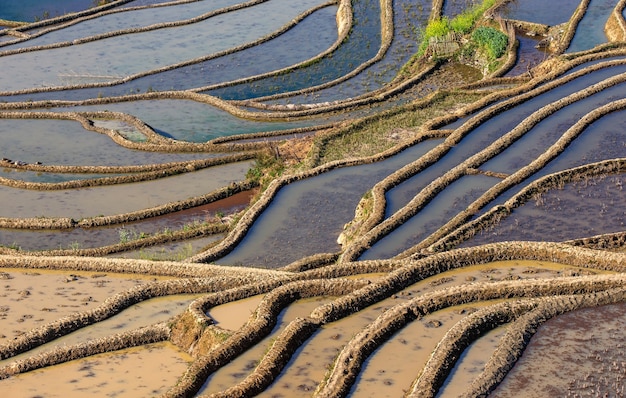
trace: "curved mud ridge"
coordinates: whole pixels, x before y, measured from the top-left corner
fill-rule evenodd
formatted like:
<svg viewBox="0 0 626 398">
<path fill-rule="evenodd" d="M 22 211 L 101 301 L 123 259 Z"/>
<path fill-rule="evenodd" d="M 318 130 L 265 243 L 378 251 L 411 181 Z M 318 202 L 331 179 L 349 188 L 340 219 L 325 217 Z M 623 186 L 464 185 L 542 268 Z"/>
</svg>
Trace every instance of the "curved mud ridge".
<svg viewBox="0 0 626 398">
<path fill-rule="evenodd" d="M 591 100 L 626 82 L 626 62 L 624 0 L 619 1 L 606 24 L 608 43 L 581 53 L 563 55 L 589 2 L 583 0 L 549 58 L 526 75 L 514 78 L 499 78 L 517 62 L 514 30 L 522 21 L 500 21 L 496 3 L 485 23 L 508 33 L 508 48 L 494 73 L 462 88 L 443 81 L 441 87 L 388 113 L 374 113 L 357 120 L 333 119 L 342 111 L 367 110 L 423 89 L 448 60 L 423 60 L 412 66 L 414 71 L 362 96 L 325 103 L 277 106 L 269 101 L 314 93 L 365 72 L 367 67 L 381 61 L 394 36 L 393 1 L 381 1 L 381 42 L 376 56 L 331 83 L 256 99 L 228 101 L 200 93 L 212 87 L 198 87 L 183 91 L 148 92 L 78 101 L 43 100 L 0 103 L 0 120 L 50 119 L 77 122 L 88 132 L 106 135 L 119 147 L 139 151 L 202 155 L 196 160 L 125 166 L 32 164 L 6 159 L 0 163 L 7 174 L 23 172 L 50 174 L 116 174 L 99 178 L 45 183 L 0 176 L 0 189 L 72 192 L 85 189 L 164 180 L 205 170 L 220 172 L 219 165 L 251 162 L 250 172 L 209 193 L 158 205 L 146 199 L 146 208 L 127 213 L 76 219 L 69 217 L 0 217 L 0 229 L 62 231 L 129 224 L 213 203 L 256 188 L 260 191 L 243 213 L 166 233 L 94 248 L 54 249 L 30 252 L 0 242 L 0 279 L 9 279 L 15 267 L 33 274 L 63 269 L 68 284 L 76 271 L 132 275 L 152 275 L 156 279 L 115 294 L 91 308 L 77 311 L 0 342 L 0 385 L 13 376 L 99 354 L 166 341 L 191 358 L 186 370 L 163 396 L 247 397 L 272 390 L 305 348 L 315 347 L 315 335 L 359 317 L 368 321 L 344 336 L 334 334 L 338 348 L 332 360 L 310 363 L 328 372 L 310 388 L 298 389 L 301 396 L 338 397 L 351 395 L 376 351 L 395 338 L 402 329 L 428 319 L 432 327 L 443 326 L 431 317 L 470 304 L 458 323 L 449 326 L 423 366 L 416 366 L 410 383 L 401 387 L 405 396 L 436 396 L 465 350 L 489 332 L 501 326 L 507 330 L 464 396 L 487 396 L 505 379 L 536 331 L 547 320 L 578 309 L 626 302 L 626 231 L 610 232 L 558 242 L 506 241 L 459 249 L 460 244 L 505 220 L 514 210 L 543 192 L 554 191 L 574 181 L 599 176 L 623 176 L 626 169 L 626 153 L 615 150 L 617 157 L 595 161 L 581 160 L 579 164 L 535 179 L 553 160 L 567 158 L 569 149 L 595 121 L 626 108 L 626 99 Z M 271 207 L 283 187 L 339 168 L 370 164 L 388 159 L 413 146 L 432 139 L 444 140 L 430 151 L 375 182 L 355 210 L 355 217 L 336 236 L 342 243 L 340 251 L 314 254 L 277 269 L 211 265 L 241 244 L 265 210 Z M 72 107 L 167 99 L 194 101 L 223 111 L 230 117 L 267 123 L 313 120 L 310 126 L 231 135 L 199 143 L 177 141 L 133 114 L 107 111 L 72 111 Z M 470 175 L 492 176 L 495 182 L 468 205 L 441 220 L 433 232 L 386 258 L 363 261 L 360 257 L 437 201 L 449 186 Z M 321 161 L 334 140 L 364 130 L 378 118 L 435 108 L 440 101 L 464 94 L 475 95 L 478 101 L 451 109 L 405 129 L 406 137 L 370 156 L 355 156 L 331 162 Z M 283 74 L 333 56 L 355 25 L 350 0 L 321 3 L 271 34 L 245 45 L 125 78 L 121 81 L 66 87 L 39 87 L 16 92 L 0 92 L 5 99 L 26 94 L 44 95 L 74 89 L 114 85 L 251 48 L 280 35 L 318 9 L 337 5 L 338 40 L 325 52 L 291 67 L 224 83 L 225 87 Z M 146 300 L 183 294 L 201 295 L 167 321 L 71 345 L 56 344 L 58 339 L 99 324 Z M 528 136 L 551 116 L 567 126 L 540 152 L 509 173 L 486 169 L 485 164 Z M 193 253 L 181 262 L 106 258 L 111 254 L 220 234 L 226 237 Z M 28 39 L 129 8 L 114 8 L 127 2 L 117 1 L 97 9 L 2 31 L 18 39 L 5 43 L 27 45 Z M 101 40 L 108 37 L 187 25 L 245 7 L 253 7 L 265 0 L 254 0 L 174 23 L 151 25 L 82 38 L 74 42 L 0 52 L 0 57 Z M 223 391 L 204 394 L 203 385 L 235 359 L 247 354 L 260 344 L 268 344 L 252 365 Z M 261 299 L 243 326 L 233 331 L 224 328 L 208 314 L 216 306 L 237 304 L 254 296 Z M 396 211 L 388 215 L 390 192 L 452 157 L 454 165 L 434 176 Z M 524 113 L 517 123 L 457 159 L 454 154 L 489 123 Z M 282 314 L 302 299 L 323 298 L 326 302 L 277 330 Z M 145 139 L 133 141 L 117 130 L 97 126 L 99 120 L 124 122 Z M 287 154 L 293 143 L 303 143 L 304 149 L 288 167 Z M 431 19 L 442 14 L 443 0 L 431 3 Z M 16 314 L 9 305 L 0 307 L 0 321 Z M 573 121 L 563 114 L 581 104 L 580 117 Z M 566 96 L 549 97 L 573 86 Z M 514 192 L 504 202 L 496 202 L 508 192 Z M 267 250 L 290 250 L 288 244 Z M 180 1 L 144 8 L 188 3 Z M 45 351 L 29 355 L 35 348 Z"/>
<path fill-rule="evenodd" d="M 586 306 L 601 305 L 624 300 L 624 254 L 598 251 L 557 244 L 525 242 L 509 242 L 441 253 L 419 260 L 409 260 L 372 262 L 364 270 L 360 262 L 345 264 L 343 275 L 356 275 L 365 272 L 387 272 L 378 280 L 334 278 L 334 265 L 297 273 L 215 267 L 209 268 L 219 275 L 239 275 L 157 282 L 133 289 L 112 298 L 94 310 L 68 317 L 30 332 L 20 338 L 2 345 L 0 352 L 5 359 L 113 315 L 130 305 L 152 297 L 182 293 L 215 292 L 194 302 L 186 313 L 168 323 L 166 336 L 161 325 L 76 347 L 58 348 L 48 354 L 7 365 L 2 371 L 5 376 L 74 359 L 81 353 L 86 355 L 118 349 L 123 345 L 143 344 L 168 338 L 193 355 L 195 360 L 179 384 L 167 396 L 191 396 L 209 375 L 271 331 L 281 310 L 295 300 L 306 297 L 333 296 L 337 298 L 313 311 L 308 318 L 294 320 L 276 339 L 256 370 L 239 385 L 224 392 L 222 396 L 245 396 L 262 391 L 280 372 L 294 353 L 314 332 L 324 325 L 344 318 L 397 293 L 414 283 L 447 270 L 501 260 L 524 259 L 545 260 L 612 273 L 592 276 L 575 276 L 536 280 L 467 283 L 457 287 L 440 289 L 389 308 L 345 346 L 336 361 L 327 382 L 320 384 L 318 396 L 344 396 L 357 376 L 362 363 L 373 350 L 403 326 L 430 313 L 458 304 L 505 298 L 523 298 L 520 303 L 493 306 L 474 314 L 457 327 L 472 333 L 451 331 L 429 363 L 416 381 L 414 390 L 418 397 L 427 390 L 436 391 L 461 350 L 481 334 L 502 323 L 510 323 L 521 330 L 536 330 L 536 321 L 515 321 L 523 314 L 544 320 L 563 312 Z M 221 330 L 205 315 L 211 307 L 264 293 L 265 297 L 244 327 L 234 333 Z M 71 261 L 49 263 L 53 268 L 82 269 L 81 262 L 99 270 L 107 269 L 106 264 L 96 265 L 89 261 L 77 258 Z M 134 261 L 108 261 L 126 272 L 142 272 Z M 19 259 L 2 258 L 14 267 Z M 463 344 L 451 336 L 463 336 Z M 447 363 L 447 368 L 440 366 L 442 360 Z M 500 369 L 497 374 L 503 375 L 507 371 Z M 30 259 L 37 264 L 42 259 Z M 437 375 L 426 376 L 435 370 Z"/>
</svg>

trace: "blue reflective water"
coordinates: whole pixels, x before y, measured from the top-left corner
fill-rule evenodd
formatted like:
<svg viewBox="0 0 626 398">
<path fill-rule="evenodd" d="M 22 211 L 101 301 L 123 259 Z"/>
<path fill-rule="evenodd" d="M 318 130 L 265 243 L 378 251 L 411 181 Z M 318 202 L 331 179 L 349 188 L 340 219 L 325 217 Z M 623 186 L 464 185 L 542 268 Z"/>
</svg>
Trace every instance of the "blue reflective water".
<svg viewBox="0 0 626 398">
<path fill-rule="evenodd" d="M 53 49 L 15 54 L 1 57 L 0 62 L 4 73 L 0 75 L 0 91 L 13 91 L 51 86 L 65 86 L 88 83 L 114 81 L 124 77 L 191 60 L 205 55 L 227 50 L 248 43 L 275 32 L 300 14 L 320 4 L 322 0 L 273 0 L 254 6 L 219 15 L 199 22 L 182 26 L 156 30 L 135 34 L 116 36 L 93 42 Z"/>
<path fill-rule="evenodd" d="M 384 259 L 395 256 L 417 244 L 441 227 L 451 218 L 461 211 L 500 180 L 496 178 L 479 175 L 474 176 L 465 176 L 451 184 L 438 194 L 436 199 L 427 204 L 421 211 L 373 245 L 359 257 L 359 260 Z"/>
<path fill-rule="evenodd" d="M 538 23 L 552 26 L 567 22 L 572 16 L 574 12 L 580 3 L 580 0 L 561 0 L 557 1 L 535 0 L 514 0 L 508 2 L 500 9 L 504 18 L 520 20 Z"/>
<path fill-rule="evenodd" d="M 150 152 L 127 149 L 114 142 L 109 136 L 85 129 L 77 121 L 40 119 L 1 119 L 0 128 L 0 157 L 28 163 L 40 162 L 49 165 L 76 165 L 81 166 L 92 165 L 118 166 L 163 163 L 196 159 L 210 157 L 212 155 L 200 153 L 166 153 Z"/>
<path fill-rule="evenodd" d="M 481 169 L 497 172 L 511 174 L 538 157 L 564 133 L 570 127 L 589 111 L 613 101 L 625 97 L 626 83 L 622 83 L 567 106 L 544 119 L 507 149 L 491 160 L 482 165 Z"/>
<path fill-rule="evenodd" d="M 161 23 L 172 22 L 190 19 L 230 5 L 237 4 L 239 0 L 220 0 L 206 1 L 197 2 L 166 7 L 132 10 L 105 15 L 92 19 L 87 19 L 72 25 L 62 28 L 14 45 L 4 46 L 0 50 L 38 46 L 75 40 L 106 33 L 152 25 Z"/>
<path fill-rule="evenodd" d="M 525 185 L 549 174 L 595 162 L 612 159 L 626 157 L 626 111 L 618 111 L 606 115 L 588 126 L 566 149 L 563 153 L 551 161 L 542 169 L 524 181 Z M 489 207 L 503 203 L 519 191 L 520 187 L 515 187 L 506 191 L 490 204 Z M 485 208 L 483 212 L 489 209 Z"/>
<path fill-rule="evenodd" d="M 95 0 L 65 0 L 61 1 L 39 0 L 2 0 L 0 8 L 0 19 L 30 22 L 47 17 L 53 17 L 63 15 L 72 12 L 81 11 L 93 7 Z"/>
<path fill-rule="evenodd" d="M 299 103 L 322 102 L 341 100 L 347 98 L 353 98 L 380 88 L 391 81 L 396 76 L 402 65 L 404 65 L 417 50 L 417 46 L 419 42 L 419 33 L 426 25 L 431 9 L 430 0 L 399 0 L 394 2 L 393 12 L 394 28 L 394 36 L 391 45 L 382 59 L 369 66 L 355 76 L 341 83 L 317 91 L 313 94 L 296 95 L 277 101 L 279 103 Z"/>
<path fill-rule="evenodd" d="M 178 68 L 144 76 L 115 86 L 47 92 L 5 97 L 4 101 L 31 101 L 55 99 L 66 100 L 81 100 L 106 96 L 117 96 L 154 91 L 185 90 L 242 78 L 251 75 L 261 74 L 292 65 L 313 57 L 326 50 L 336 41 L 337 35 L 335 20 L 336 7 L 327 7 L 313 13 L 283 34 L 264 43 L 229 54 Z M 312 29 L 320 31 L 316 40 L 308 40 Z M 71 79 L 72 73 L 67 73 L 66 82 L 76 84 Z"/>
<path fill-rule="evenodd" d="M 347 39 L 332 54 L 313 64 L 287 72 L 278 76 L 274 76 L 255 81 L 221 89 L 210 90 L 206 93 L 225 99 L 236 100 L 253 98 L 297 90 L 329 82 L 346 74 L 375 55 L 380 47 L 381 43 L 381 33 L 380 2 L 375 0 L 358 0 L 352 2 L 354 18 L 355 22 Z"/>
<path fill-rule="evenodd" d="M 576 29 L 576 32 L 567 50 L 568 53 L 586 50 L 590 49 L 600 44 L 607 42 L 607 38 L 604 32 L 604 27 L 610 15 L 617 4 L 618 0 L 591 0 L 586 12 Z"/>
<path fill-rule="evenodd" d="M 140 119 L 162 135 L 177 140 L 191 142 L 206 142 L 216 138 L 230 135 L 291 129 L 313 125 L 321 122 L 314 119 L 270 122 L 249 120 L 236 117 L 227 112 L 210 105 L 189 100 L 141 100 L 137 101 L 124 102 L 102 105 L 82 106 L 72 107 L 71 110 L 92 112 L 105 110 L 130 114 Z M 56 108 L 52 111 L 68 111 L 68 108 Z M 328 119 L 323 122 L 327 123 Z"/>
<path fill-rule="evenodd" d="M 513 112 L 505 112 L 495 116 L 484 122 L 474 129 L 445 155 L 442 159 L 424 171 L 400 184 L 387 193 L 388 204 L 387 215 L 392 214 L 405 205 L 422 189 L 435 178 L 443 174 L 473 154 L 484 148 L 492 142 L 513 128 L 525 118 L 538 109 L 550 103 L 614 75 L 626 72 L 626 65 L 620 65 L 600 70 L 589 75 L 585 75 L 547 92 L 539 95 L 521 104 L 516 105 Z"/>
<path fill-rule="evenodd" d="M 318 253 L 339 251 L 340 248 L 336 241 L 344 225 L 353 218 L 356 206 L 363 195 L 377 182 L 397 169 L 416 159 L 441 142 L 441 140 L 430 140 L 414 146 L 387 160 L 372 164 L 336 169 L 326 173 L 290 184 L 280 190 L 271 204 L 254 224 L 246 236 L 230 254 L 216 261 L 220 264 L 237 265 L 251 265 L 269 268 L 275 268 L 286 265 L 302 257 Z"/>
<path fill-rule="evenodd" d="M 337 38 L 335 19 L 337 7 L 327 7 L 315 12 L 303 20 L 295 27 L 267 42 L 237 52 L 199 63 L 143 77 L 124 85 L 141 92 L 151 89 L 158 91 L 169 90 L 179 90 L 202 87 L 230 81 L 269 72 L 288 67 L 314 57 L 331 47 Z M 312 29 L 318 32 L 314 41 L 310 39 L 310 33 Z M 108 95 L 111 88 L 103 90 Z"/>
</svg>

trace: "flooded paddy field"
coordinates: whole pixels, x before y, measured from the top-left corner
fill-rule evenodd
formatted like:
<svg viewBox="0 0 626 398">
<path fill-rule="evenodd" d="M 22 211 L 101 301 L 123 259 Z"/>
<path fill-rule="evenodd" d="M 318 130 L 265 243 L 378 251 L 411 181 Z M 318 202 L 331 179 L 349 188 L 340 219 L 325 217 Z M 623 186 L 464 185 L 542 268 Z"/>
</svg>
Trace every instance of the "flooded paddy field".
<svg viewBox="0 0 626 398">
<path fill-rule="evenodd" d="M 0 8 L 0 281 L 0 396 L 331 397 L 623 396 L 624 389 L 623 311 L 626 300 L 626 196 L 623 189 L 626 166 L 626 26 L 623 0 L 561 1 L 434 1 L 310 0 L 214 1 L 118 0 L 98 2 L 27 2 Z"/>
</svg>

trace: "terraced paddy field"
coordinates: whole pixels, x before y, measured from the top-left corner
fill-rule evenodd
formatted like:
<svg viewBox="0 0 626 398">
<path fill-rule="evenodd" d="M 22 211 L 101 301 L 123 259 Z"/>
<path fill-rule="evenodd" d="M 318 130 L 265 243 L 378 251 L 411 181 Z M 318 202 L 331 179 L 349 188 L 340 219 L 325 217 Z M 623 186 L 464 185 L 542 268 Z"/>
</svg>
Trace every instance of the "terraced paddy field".
<svg viewBox="0 0 626 398">
<path fill-rule="evenodd" d="M 623 397 L 626 377 L 626 273 L 626 123 L 626 26 L 623 0 L 511 1 L 263 0 L 122 0 L 71 2 L 62 11 L 41 0 L 0 9 L 0 257 L 0 395 L 10 397 L 195 397 L 371 397 L 545 397 Z"/>
</svg>

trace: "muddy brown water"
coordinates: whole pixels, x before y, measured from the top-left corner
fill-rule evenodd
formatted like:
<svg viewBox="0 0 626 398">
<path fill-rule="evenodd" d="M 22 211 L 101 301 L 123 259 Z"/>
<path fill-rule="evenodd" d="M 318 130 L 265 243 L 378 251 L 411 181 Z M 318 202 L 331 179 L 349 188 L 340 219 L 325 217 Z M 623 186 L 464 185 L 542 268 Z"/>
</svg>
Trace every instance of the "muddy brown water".
<svg viewBox="0 0 626 398">
<path fill-rule="evenodd" d="M 400 397 L 410 388 L 412 382 L 418 375 L 441 338 L 455 323 L 478 309 L 490 304 L 494 304 L 502 300 L 493 300 L 486 302 L 474 303 L 445 309 L 429 315 L 423 319 L 412 322 L 398 332 L 388 341 L 380 347 L 367 359 L 352 391 L 354 397 L 367 397 L 375 391 L 375 396 Z M 441 273 L 409 287 L 397 295 L 396 301 L 409 299 L 436 289 L 445 288 L 474 281 L 478 282 L 493 281 L 516 278 L 546 278 L 557 277 L 570 270 L 578 272 L 595 272 L 548 262 L 524 261 L 496 261 L 495 262 Z M 455 384 L 470 382 L 482 371 L 482 367 L 499 342 L 499 335 L 503 332 L 496 328 L 495 332 L 488 333 L 472 346 L 474 351 L 464 353 L 464 358 L 470 361 L 459 365 L 453 380 L 454 385 L 444 387 L 444 391 L 459 391 Z M 454 394 L 441 396 L 459 396 Z"/>
<path fill-rule="evenodd" d="M 319 330 L 297 351 L 279 377 L 259 396 L 268 397 L 307 397 L 311 395 L 338 353 L 354 334 L 375 320 L 382 312 L 396 304 L 433 290 L 475 281 L 492 281 L 514 278 L 557 277 L 570 270 L 578 272 L 594 272 L 554 263 L 530 261 L 504 261 L 449 271 L 432 277 L 408 287 L 393 297 L 386 299 L 344 319 L 325 325 Z M 486 303 L 475 303 L 439 311 L 409 325 L 394 335 L 392 339 L 381 346 L 366 362 L 351 395 L 364 397 L 375 396 L 402 397 L 440 339 L 454 323 Z M 241 355 L 230 364 L 212 375 L 203 392 L 217 392 L 242 381 L 252 370 L 267 348 L 267 341 L 278 334 L 276 329 L 271 335 L 252 349 Z M 219 322 L 230 322 L 228 318 L 233 316 L 233 326 L 242 325 L 247 319 L 257 298 L 250 298 L 214 308 L 220 310 Z M 494 349 L 498 341 L 494 340 L 490 346 Z M 305 310 L 300 316 L 308 315 Z"/>
<path fill-rule="evenodd" d="M 170 279 L 163 277 L 75 271 L 31 270 L 1 268 L 0 273 L 0 285 L 2 289 L 0 296 L 0 343 L 4 342 L 22 334 L 26 331 L 38 327 L 75 312 L 88 310 L 98 306 L 109 297 L 138 285 L 144 284 L 157 280 Z"/>
<path fill-rule="evenodd" d="M 140 397 L 157 396 L 167 391 L 183 373 L 191 359 L 188 355 L 182 352 L 170 343 L 157 343 L 98 355 L 22 374 L 0 381 L 0 389 L 3 397 L 22 398 L 48 397 L 53 398 L 79 398 L 87 396 L 100 397 Z"/>
<path fill-rule="evenodd" d="M 202 394 L 221 391 L 242 381 L 254 369 L 273 341 L 288 324 L 297 317 L 306 317 L 317 307 L 333 299 L 328 297 L 315 297 L 296 301 L 280 313 L 277 324 L 269 336 L 213 374 L 207 381 L 201 390 Z M 250 298 L 216 307 L 209 312 L 212 317 L 216 317 L 220 326 L 236 327 L 249 317 L 250 311 L 256 308 L 256 303 L 261 300 L 260 295 Z M 225 313 L 234 314 L 226 317 L 221 315 Z M 310 370 L 316 370 L 320 367 L 316 366 Z"/>
<path fill-rule="evenodd" d="M 503 325 L 488 332 L 468 347 L 462 355 L 446 380 L 443 387 L 439 390 L 438 397 L 442 398 L 453 397 L 459 397 L 467 390 L 475 378 L 479 376 L 484 369 L 489 357 L 486 353 L 494 352 L 505 333 L 508 325 Z"/>
<path fill-rule="evenodd" d="M 58 347 L 69 346 L 105 338 L 114 333 L 119 334 L 135 330 L 170 320 L 185 309 L 195 299 L 203 294 L 188 294 L 186 295 L 175 295 L 155 298 L 146 300 L 126 308 L 116 315 L 91 325 L 79 329 L 66 335 L 58 337 L 50 342 L 34 348 L 25 353 L 0 361 L 0 365 L 3 366 L 53 351 Z"/>
<path fill-rule="evenodd" d="M 248 320 L 250 316 L 255 310 L 262 299 L 265 295 L 257 295 L 234 302 L 221 305 L 211 308 L 208 312 L 209 317 L 214 321 L 216 325 L 224 329 L 230 330 L 234 331 L 242 327 Z"/>
<path fill-rule="evenodd" d="M 408 390 L 412 383 L 426 364 L 433 350 L 448 331 L 456 323 L 478 309 L 500 302 L 500 300 L 478 303 L 473 303 L 447 308 L 413 322 L 394 335 L 392 339 L 374 353 L 364 366 L 355 386 L 351 392 L 351 397 L 361 397 L 365 398 L 373 396 L 394 398 L 402 396 L 404 392 Z M 497 345 L 497 340 L 489 346 L 485 346 L 483 353 L 493 351 Z"/>
<path fill-rule="evenodd" d="M 47 380 L 55 381 L 54 390 L 65 396 L 98 396 L 152 396 L 165 392 L 164 386 L 172 386 L 184 370 L 189 357 L 166 345 L 146 346 L 87 358 L 27 373 L 0 382 L 0 391 L 11 391 L 12 397 L 59 396 L 46 394 L 53 389 Z M 548 262 L 520 261 L 506 261 L 493 263 L 451 271 L 434 276 L 407 288 L 393 297 L 382 301 L 354 315 L 324 326 L 297 352 L 279 378 L 261 396 L 305 397 L 311 395 L 312 391 L 323 378 L 327 364 L 331 363 L 339 351 L 354 334 L 371 322 L 387 308 L 426 292 L 472 281 L 484 281 L 506 279 L 513 277 L 555 277 L 568 272 L 595 272 Z M 485 303 L 478 303 L 437 312 L 407 326 L 379 349 L 365 364 L 365 370 L 354 389 L 354 396 L 372 396 L 365 393 L 380 392 L 381 396 L 401 396 L 403 391 L 408 388 L 418 369 L 418 358 L 423 363 L 441 335 L 459 319 Z M 29 275 L 33 272 L 4 269 L 11 277 L 1 281 L 12 285 L 12 294 L 16 296 L 2 322 L 19 324 L 18 319 L 31 312 L 26 306 L 31 298 L 41 296 L 48 299 L 47 307 L 55 306 L 55 300 L 59 300 L 56 311 L 40 313 L 57 318 L 67 302 L 67 312 L 77 311 L 76 306 L 89 308 L 91 301 L 82 302 L 87 294 L 93 297 L 100 291 L 92 287 L 91 281 L 113 276 L 96 274 L 54 271 L 37 271 L 37 275 Z M 295 317 L 308 315 L 316 307 L 333 299 L 326 297 L 296 301 L 281 313 L 278 326 L 266 339 L 211 376 L 203 392 L 223 390 L 243 380 L 266 351 L 272 339 Z M 209 313 L 219 326 L 233 331 L 241 328 L 261 299 L 261 295 L 212 308 Z M 154 278 L 119 275 L 120 280 L 127 280 L 129 285 Z M 66 288 L 73 283 L 79 295 L 68 294 L 56 295 L 57 288 Z M 19 293 L 30 286 L 35 286 L 25 300 Z M 66 282 L 68 274 L 80 275 L 78 279 Z M 120 290 L 114 289 L 103 296 L 110 295 Z M 41 310 L 42 303 L 32 308 Z M 36 318 L 26 318 L 25 323 Z"/>
<path fill-rule="evenodd" d="M 501 384 L 490 396 L 495 398 L 522 397 L 536 398 L 549 396 L 572 397 L 624 397 L 626 393 L 626 346 L 624 332 L 626 321 L 626 302 L 595 308 L 588 308 L 575 311 L 553 318 L 540 327 L 531 340 L 523 355 Z"/>
</svg>

